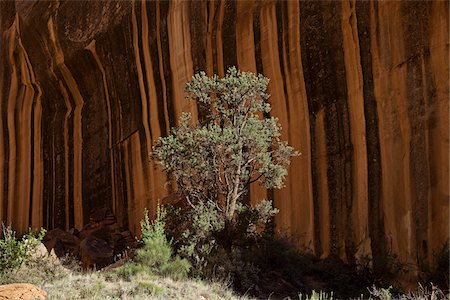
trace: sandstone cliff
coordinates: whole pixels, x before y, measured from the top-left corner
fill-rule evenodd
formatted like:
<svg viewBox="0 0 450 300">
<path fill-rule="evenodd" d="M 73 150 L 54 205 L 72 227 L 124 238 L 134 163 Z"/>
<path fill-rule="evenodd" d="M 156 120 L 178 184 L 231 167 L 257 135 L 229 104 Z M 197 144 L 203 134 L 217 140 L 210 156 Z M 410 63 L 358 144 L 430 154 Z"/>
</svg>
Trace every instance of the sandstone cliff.
<svg viewBox="0 0 450 300">
<path fill-rule="evenodd" d="M 236 65 L 242 70 L 260 72 L 271 79 L 270 89 L 273 114 L 279 117 L 284 128 L 282 137 L 303 154 L 293 161 L 286 188 L 268 192 L 260 188 L 251 188 L 251 198 L 272 197 L 280 211 L 276 221 L 280 233 L 292 236 L 299 248 L 307 249 L 322 257 L 337 255 L 350 261 L 366 256 L 373 256 L 375 267 L 381 268 L 386 255 L 393 254 L 402 262 L 425 267 L 431 262 L 433 253 L 449 237 L 449 6 L 447 1 L 273 1 L 219 1 L 88 2 L 68 1 L 0 1 L 0 220 L 20 230 L 32 227 L 62 228 L 79 227 L 86 223 L 91 208 L 106 205 L 113 209 L 120 223 L 136 231 L 145 206 L 154 209 L 158 200 L 171 192 L 165 176 L 147 157 L 155 138 L 167 133 L 183 110 L 201 116 L 201 109 L 184 100 L 183 87 L 195 71 L 202 70 L 223 75 L 228 66 Z"/>
</svg>

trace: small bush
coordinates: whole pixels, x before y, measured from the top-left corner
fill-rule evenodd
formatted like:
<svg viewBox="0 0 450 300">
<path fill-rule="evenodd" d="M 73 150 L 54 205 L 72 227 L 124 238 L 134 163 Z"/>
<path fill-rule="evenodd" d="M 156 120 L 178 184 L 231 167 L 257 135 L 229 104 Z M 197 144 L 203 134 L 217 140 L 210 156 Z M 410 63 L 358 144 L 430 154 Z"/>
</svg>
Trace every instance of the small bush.
<svg viewBox="0 0 450 300">
<path fill-rule="evenodd" d="M 162 293 L 163 291 L 162 287 L 152 282 L 146 281 L 142 281 L 138 282 L 138 293 L 140 292 L 149 294 L 154 295 L 158 295 Z"/>
<path fill-rule="evenodd" d="M 194 267 L 194 275 L 200 275 L 208 265 L 208 260 L 216 250 L 220 241 L 217 238 L 216 234 L 225 228 L 225 222 L 218 214 L 214 204 L 209 202 L 205 203 L 200 203 L 194 208 L 187 209 L 182 213 L 188 218 L 183 221 L 190 223 L 189 225 L 181 227 L 187 227 L 180 235 L 177 244 L 179 247 L 179 254 L 189 259 Z M 179 219 L 180 210 L 174 210 L 168 217 L 172 220 L 172 224 L 177 224 L 177 222 L 173 222 L 173 218 Z"/>
<path fill-rule="evenodd" d="M 333 293 L 328 294 L 322 291 L 317 292 L 313 290 L 310 296 L 307 295 L 303 296 L 303 294 L 299 294 L 299 300 L 333 300 Z"/>
<path fill-rule="evenodd" d="M 127 263 L 123 266 L 115 271 L 115 274 L 129 280 L 138 273 L 147 273 L 169 277 L 176 280 L 186 278 L 191 266 L 188 261 L 177 256 L 173 257 L 172 243 L 167 238 L 165 232 L 165 220 L 166 213 L 164 208 L 158 207 L 156 219 L 152 222 L 150 221 L 147 208 L 145 211 L 143 220 L 141 221 L 142 239 L 142 248 L 138 249 L 132 262 Z"/>
<path fill-rule="evenodd" d="M 16 232 L 11 229 L 11 227 L 7 227 L 3 226 L 3 237 L 0 241 L 0 274 L 4 274 L 11 271 L 16 270 L 21 266 L 29 262 L 33 251 L 41 242 L 45 234 L 45 230 L 42 229 L 36 234 L 29 230 L 30 231 L 19 240 L 16 236 Z"/>
<path fill-rule="evenodd" d="M 132 281 L 133 277 L 140 273 L 146 273 L 149 269 L 145 266 L 132 262 L 127 262 L 122 266 L 113 270 L 109 275 L 108 273 L 108 278 L 113 279 L 117 278 L 116 277 L 116 276 L 123 279 L 127 281 Z"/>
<path fill-rule="evenodd" d="M 271 238 L 272 218 L 277 212 L 270 201 L 262 201 L 254 206 L 239 204 L 236 210 L 236 221 L 228 224 L 221 216 L 213 202 L 198 203 L 195 207 L 184 207 L 182 213 L 180 208 L 169 208 L 167 216 L 168 232 L 175 240 L 175 247 L 181 256 L 189 259 L 193 267 L 191 274 L 196 277 L 213 279 L 221 281 L 226 280 L 231 282 L 235 289 L 245 292 L 253 287 L 258 280 L 260 270 L 254 263 L 254 256 L 258 248 L 265 244 L 265 241 Z"/>
</svg>

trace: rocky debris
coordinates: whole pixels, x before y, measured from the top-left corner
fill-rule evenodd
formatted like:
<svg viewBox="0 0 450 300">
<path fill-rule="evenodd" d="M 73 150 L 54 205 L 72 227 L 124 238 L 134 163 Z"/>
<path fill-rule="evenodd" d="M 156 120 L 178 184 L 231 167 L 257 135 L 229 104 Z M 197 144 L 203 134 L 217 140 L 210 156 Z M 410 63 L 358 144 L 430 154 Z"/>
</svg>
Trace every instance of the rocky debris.
<svg viewBox="0 0 450 300">
<path fill-rule="evenodd" d="M 80 240 L 77 236 L 63 230 L 57 228 L 47 232 L 43 240 L 44 244 L 49 251 L 53 250 L 59 258 L 67 254 L 69 254 L 75 257 L 79 257 L 79 248 Z"/>
<path fill-rule="evenodd" d="M 25 283 L 13 283 L 15 284 L 0 285 L 0 300 L 12 299 L 23 300 L 35 300 L 46 299 L 47 295 L 45 291 L 34 285 Z"/>
<path fill-rule="evenodd" d="M 114 248 L 106 241 L 102 239 L 98 238 L 94 236 L 87 236 L 80 244 L 80 251 L 82 264 L 83 268 L 100 268 L 108 265 L 113 263 L 114 257 Z"/>
<path fill-rule="evenodd" d="M 44 243 L 49 251 L 53 249 L 58 257 L 70 254 L 80 259 L 82 263 L 83 268 L 95 268 L 100 269 L 113 263 L 115 257 L 122 255 L 128 248 L 136 248 L 137 242 L 129 230 L 126 230 L 120 227 L 114 215 L 109 208 L 99 208 L 91 211 L 89 222 L 79 231 L 73 228 L 67 232 L 60 229 L 54 229 L 49 231 L 44 238 Z"/>
</svg>

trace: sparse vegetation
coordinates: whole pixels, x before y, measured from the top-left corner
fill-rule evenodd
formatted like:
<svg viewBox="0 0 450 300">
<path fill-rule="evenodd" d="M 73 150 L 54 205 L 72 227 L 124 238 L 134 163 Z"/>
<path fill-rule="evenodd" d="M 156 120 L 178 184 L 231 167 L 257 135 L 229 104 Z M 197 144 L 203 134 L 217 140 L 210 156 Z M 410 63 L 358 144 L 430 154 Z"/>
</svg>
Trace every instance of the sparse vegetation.
<svg viewBox="0 0 450 300">
<path fill-rule="evenodd" d="M 155 221 L 150 223 L 147 213 L 141 224 L 143 233 L 142 248 L 137 251 L 133 261 L 128 262 L 116 269 L 101 271 L 82 271 L 80 265 L 70 258 L 62 261 L 55 256 L 48 253 L 43 244 L 33 241 L 26 244 L 34 246 L 28 248 L 21 265 L 6 273 L 0 273 L 0 284 L 19 282 L 25 282 L 37 285 L 47 291 L 49 299 L 140 299 L 199 299 L 200 295 L 206 299 L 242 299 L 236 296 L 223 284 L 202 282 L 185 278 L 189 268 L 189 263 L 185 260 L 172 256 L 170 245 L 164 234 L 163 211 L 160 210 Z M 18 240 L 13 231 L 9 229 L 6 249 L 16 249 L 17 245 L 31 238 Z M 154 258 L 151 254 L 158 255 Z M 41 236 L 35 239 L 40 240 Z"/>
<path fill-rule="evenodd" d="M 190 263 L 185 259 L 183 259 L 176 255 L 174 257 L 171 242 L 167 238 L 165 232 L 165 221 L 166 211 L 158 205 L 156 218 L 151 223 L 150 221 L 147 210 L 145 210 L 144 217 L 141 223 L 142 241 L 143 247 L 137 250 L 136 255 L 134 259 L 134 263 L 145 268 L 147 272 L 158 275 L 170 277 L 173 279 L 181 279 L 186 278 L 190 268 Z"/>
<path fill-rule="evenodd" d="M 2 275 L 6 273 L 15 271 L 23 265 L 28 263 L 34 250 L 41 242 L 45 234 L 45 230 L 41 229 L 38 233 L 33 233 L 30 228 L 29 232 L 20 239 L 16 238 L 16 232 L 9 226 L 3 225 L 2 237 L 0 240 L 0 274 Z"/>
</svg>

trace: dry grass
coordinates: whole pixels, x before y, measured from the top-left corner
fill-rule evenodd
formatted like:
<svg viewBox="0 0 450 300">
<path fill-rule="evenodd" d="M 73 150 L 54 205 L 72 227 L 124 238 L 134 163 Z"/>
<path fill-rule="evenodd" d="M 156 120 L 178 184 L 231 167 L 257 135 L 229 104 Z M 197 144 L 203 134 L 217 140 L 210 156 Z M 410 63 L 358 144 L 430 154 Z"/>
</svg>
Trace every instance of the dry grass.
<svg viewBox="0 0 450 300">
<path fill-rule="evenodd" d="M 129 282 L 121 279 L 114 279 L 101 272 L 90 272 L 83 274 L 72 274 L 58 280 L 44 284 L 42 288 L 47 291 L 50 299 L 152 299 L 231 299 L 243 299 L 233 295 L 231 292 L 218 284 L 206 284 L 202 282 L 189 280 L 183 281 L 174 281 L 169 278 L 164 278 L 141 274 L 134 277 Z"/>
<path fill-rule="evenodd" d="M 89 299 L 93 300 L 100 299 L 186 299 L 198 300 L 229 299 L 251 299 L 244 296 L 237 296 L 223 283 L 213 283 L 197 280 L 175 280 L 151 274 L 144 269 L 124 277 L 124 270 L 118 269 L 106 271 L 95 271 L 83 272 L 75 261 L 66 260 L 62 262 L 55 257 L 47 254 L 42 248 L 27 265 L 7 274 L 0 275 L 0 284 L 19 282 L 35 284 L 48 292 L 48 299 Z M 418 292 L 396 295 L 389 289 L 377 288 L 373 287 L 370 291 L 370 297 L 359 296 L 353 299 L 374 299 L 389 300 L 393 299 L 410 300 L 438 300 L 443 299 L 450 300 L 450 295 L 445 295 L 440 289 L 419 286 Z M 311 295 L 305 294 L 298 294 L 298 299 L 319 300 L 327 300 L 336 299 L 333 294 L 318 292 Z M 126 264 L 120 268 L 130 268 L 130 264 Z M 276 299 L 270 295 L 268 299 Z"/>
<path fill-rule="evenodd" d="M 48 294 L 48 299 L 92 299 L 190 299 L 209 299 L 249 299 L 234 295 L 224 284 L 216 283 L 209 283 L 193 280 L 185 280 L 175 281 L 171 279 L 153 275 L 143 271 L 125 278 L 114 271 L 82 271 L 74 261 L 67 260 L 63 263 L 53 256 L 47 255 L 45 250 L 40 252 L 26 265 L 13 272 L 0 276 L 0 284 L 23 282 L 34 284 L 44 289 Z"/>
</svg>

